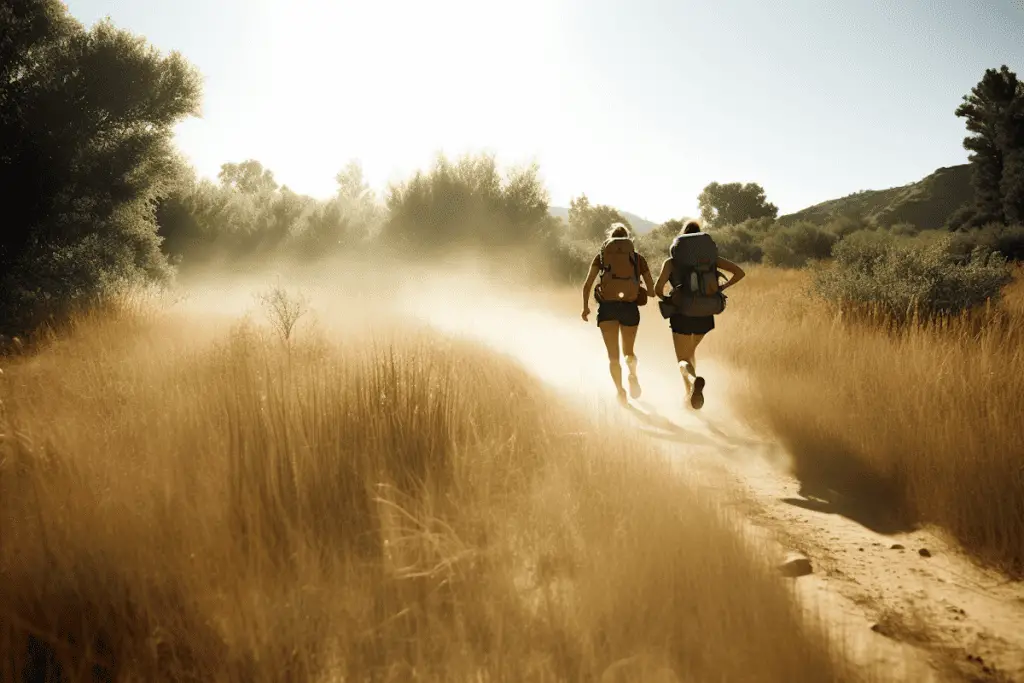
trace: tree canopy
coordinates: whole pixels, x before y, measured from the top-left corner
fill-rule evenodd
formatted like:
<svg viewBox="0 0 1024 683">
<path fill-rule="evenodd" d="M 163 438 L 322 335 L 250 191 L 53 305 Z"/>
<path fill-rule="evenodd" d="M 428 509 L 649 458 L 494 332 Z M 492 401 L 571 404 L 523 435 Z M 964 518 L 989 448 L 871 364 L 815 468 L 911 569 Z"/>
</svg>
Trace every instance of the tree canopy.
<svg viewBox="0 0 1024 683">
<path fill-rule="evenodd" d="M 706 226 L 711 227 L 718 225 L 731 225 L 740 223 L 748 219 L 755 219 L 767 217 L 774 219 L 778 217 L 778 208 L 773 204 L 767 202 L 765 190 L 758 183 L 724 183 L 712 182 L 704 188 L 698 197 L 701 216 Z"/>
<path fill-rule="evenodd" d="M 184 168 L 172 143 L 172 128 L 181 119 L 199 112 L 201 87 L 198 74 L 179 53 L 163 55 L 141 39 L 104 20 L 86 31 L 58 0 L 19 0 L 0 6 L 0 185 L 5 189 L 5 214 L 19 217 L 0 230 L 0 315 L 5 327 L 20 327 L 39 315 L 48 315 L 81 299 L 97 295 L 119 282 L 138 277 L 160 277 L 166 268 L 156 230 L 154 203 L 168 192 Z"/>
<path fill-rule="evenodd" d="M 536 165 L 514 169 L 502 176 L 492 155 L 483 154 L 476 156 L 466 155 L 453 162 L 443 155 L 438 157 L 432 169 L 427 172 L 417 171 L 409 180 L 390 186 L 385 200 L 388 214 L 381 236 L 389 245 L 421 248 L 460 246 L 487 246 L 492 247 L 522 245 L 545 233 L 550 221 L 548 213 L 549 194 L 541 181 Z"/>
<path fill-rule="evenodd" d="M 586 240 L 603 239 L 611 225 L 615 223 L 622 223 L 632 230 L 632 226 L 629 220 L 616 208 L 604 204 L 592 205 L 585 193 L 571 199 L 568 214 L 569 232 L 573 238 Z"/>
<path fill-rule="evenodd" d="M 991 222 L 999 223 L 1024 221 L 1024 83 L 1004 65 L 999 69 L 988 69 L 978 84 L 965 96 L 955 112 L 958 117 L 964 118 L 969 135 L 965 137 L 963 145 L 970 153 L 969 160 L 972 165 L 975 200 L 966 224 L 981 225 Z"/>
</svg>

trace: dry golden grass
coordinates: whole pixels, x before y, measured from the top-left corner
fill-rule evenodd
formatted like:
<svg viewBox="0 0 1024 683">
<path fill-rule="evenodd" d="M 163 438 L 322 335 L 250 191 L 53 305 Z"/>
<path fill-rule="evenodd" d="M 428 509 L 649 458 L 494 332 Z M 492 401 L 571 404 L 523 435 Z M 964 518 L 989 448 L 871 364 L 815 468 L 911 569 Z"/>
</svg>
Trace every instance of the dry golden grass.
<svg viewBox="0 0 1024 683">
<path fill-rule="evenodd" d="M 888 331 L 859 322 L 842 321 L 821 304 L 801 295 L 807 274 L 754 268 L 721 327 L 715 346 L 749 377 L 749 392 L 738 398 L 747 415 L 773 431 L 793 453 L 795 470 L 809 492 L 841 501 L 852 513 L 884 530 L 908 522 L 933 523 L 951 532 L 967 550 L 1012 572 L 1024 571 L 1024 281 L 1019 276 L 997 308 L 975 317 L 952 320 L 930 327 Z"/>
<path fill-rule="evenodd" d="M 284 680 L 577 681 L 845 681 L 871 678 L 844 667 L 835 645 L 805 621 L 783 581 L 744 544 L 723 517 L 677 479 L 653 449 L 593 418 L 567 411 L 521 369 L 481 349 L 407 328 L 369 328 L 332 343 L 305 331 L 287 347 L 248 322 L 225 329 L 179 317 L 125 317 L 89 319 L 66 341 L 6 364 L 0 385 L 0 680 L 45 680 L 37 668 L 60 663 L 67 680 L 280 681 Z M 659 666 L 675 673 L 658 680 Z"/>
</svg>

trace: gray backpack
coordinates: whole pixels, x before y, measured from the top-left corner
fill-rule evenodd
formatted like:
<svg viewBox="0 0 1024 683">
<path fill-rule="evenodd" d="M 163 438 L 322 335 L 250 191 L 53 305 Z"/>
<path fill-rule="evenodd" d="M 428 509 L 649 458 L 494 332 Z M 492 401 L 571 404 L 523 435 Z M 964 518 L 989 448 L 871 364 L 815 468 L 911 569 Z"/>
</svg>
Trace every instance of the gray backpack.
<svg viewBox="0 0 1024 683">
<path fill-rule="evenodd" d="M 669 251 L 674 266 L 669 280 L 673 288 L 669 299 L 674 312 L 689 317 L 702 317 L 722 313 L 725 307 L 725 295 L 719 291 L 717 264 L 718 249 L 712 237 L 705 232 L 678 235 L 673 241 Z"/>
</svg>

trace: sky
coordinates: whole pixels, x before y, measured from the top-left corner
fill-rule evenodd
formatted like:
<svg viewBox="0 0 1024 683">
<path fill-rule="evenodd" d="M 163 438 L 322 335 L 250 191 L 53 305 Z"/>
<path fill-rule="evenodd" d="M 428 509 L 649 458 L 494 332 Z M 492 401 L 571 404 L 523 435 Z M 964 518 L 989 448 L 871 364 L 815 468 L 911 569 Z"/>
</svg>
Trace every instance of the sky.
<svg viewBox="0 0 1024 683">
<path fill-rule="evenodd" d="M 65 0 L 71 14 L 88 26 L 108 15 L 116 25 L 142 35 L 162 51 L 179 50 L 204 76 L 203 114 L 176 127 L 177 144 L 200 174 L 214 179 L 222 163 L 256 158 L 294 191 L 325 198 L 335 191 L 334 175 L 353 159 L 361 163 L 368 182 L 378 191 L 432 164 L 437 154 L 492 153 L 503 166 L 537 163 L 554 205 L 563 206 L 579 194 L 657 222 L 697 214 L 697 195 L 710 182 L 759 182 L 783 214 L 861 190 L 912 183 L 938 168 L 966 162 L 964 122 L 952 112 L 987 69 L 1005 64 L 1024 76 L 1024 0 L 514 0 L 368 0 Z"/>
</svg>

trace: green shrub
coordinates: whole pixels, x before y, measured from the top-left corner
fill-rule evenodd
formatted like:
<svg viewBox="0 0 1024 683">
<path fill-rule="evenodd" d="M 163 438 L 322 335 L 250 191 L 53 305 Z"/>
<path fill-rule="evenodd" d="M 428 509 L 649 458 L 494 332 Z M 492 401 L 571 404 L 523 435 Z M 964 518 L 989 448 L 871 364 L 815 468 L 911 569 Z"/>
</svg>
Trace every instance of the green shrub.
<svg viewBox="0 0 1024 683">
<path fill-rule="evenodd" d="M 577 285 L 582 283 L 586 277 L 591 263 L 600 243 L 595 240 L 581 240 L 571 239 L 568 235 L 564 224 L 559 220 L 544 237 L 542 242 L 544 253 L 549 269 L 549 273 L 557 282 L 566 284 Z"/>
<path fill-rule="evenodd" d="M 899 237 L 910 237 L 918 235 L 922 232 L 917 226 L 910 223 L 898 223 L 889 227 L 888 230 L 892 235 Z"/>
<path fill-rule="evenodd" d="M 860 231 L 874 229 L 873 225 L 861 216 L 853 216 L 844 215 L 834 217 L 825 225 L 825 229 L 834 235 L 839 239 L 842 239 L 849 235 Z"/>
<path fill-rule="evenodd" d="M 740 263 L 760 263 L 763 258 L 763 251 L 760 243 L 763 238 L 761 234 L 751 230 L 743 224 L 736 225 L 713 231 L 713 236 L 719 249 L 719 253 L 723 258 Z"/>
<path fill-rule="evenodd" d="M 948 235 L 917 244 L 899 239 L 885 232 L 859 232 L 835 244 L 832 263 L 815 271 L 811 286 L 815 294 L 843 309 L 874 310 L 897 322 L 904 322 L 912 318 L 931 319 L 941 316 L 958 314 L 998 298 L 1002 287 L 1010 281 L 1011 275 L 1005 257 L 982 248 L 976 248 L 965 260 L 953 252 L 953 237 Z"/>
<path fill-rule="evenodd" d="M 977 228 L 964 230 L 953 233 L 953 252 L 961 256 L 967 256 L 976 248 L 980 247 L 987 250 L 998 252 L 1010 260 L 1017 261 L 1024 261 L 1024 225 L 1009 226 L 1000 224 L 996 224 Z"/>
<path fill-rule="evenodd" d="M 837 239 L 835 234 L 810 222 L 801 221 L 792 225 L 774 230 L 763 239 L 761 246 L 765 262 L 774 266 L 796 268 L 805 266 L 808 261 L 828 258 Z"/>
</svg>

